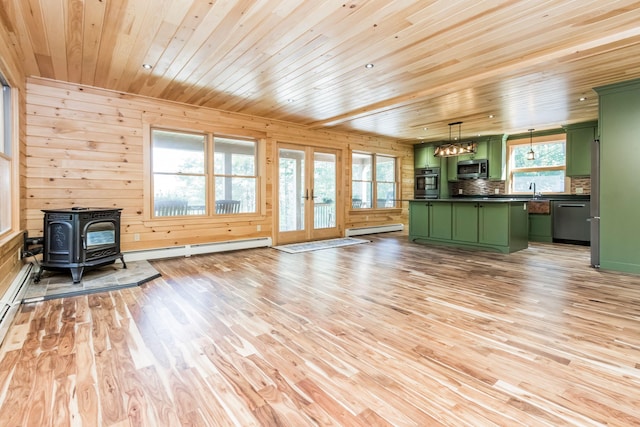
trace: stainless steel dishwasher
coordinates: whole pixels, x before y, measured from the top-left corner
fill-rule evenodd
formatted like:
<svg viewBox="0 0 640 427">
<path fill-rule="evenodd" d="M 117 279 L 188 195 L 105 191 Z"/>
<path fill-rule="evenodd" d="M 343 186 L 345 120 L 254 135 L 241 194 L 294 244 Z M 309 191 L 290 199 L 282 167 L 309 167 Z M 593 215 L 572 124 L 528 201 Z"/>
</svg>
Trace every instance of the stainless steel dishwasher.
<svg viewBox="0 0 640 427">
<path fill-rule="evenodd" d="M 553 207 L 552 215 L 553 221 L 553 242 L 568 243 L 590 245 L 590 224 L 588 220 L 590 216 L 590 201 L 565 201 L 559 200 L 557 201 L 552 201 Z"/>
</svg>

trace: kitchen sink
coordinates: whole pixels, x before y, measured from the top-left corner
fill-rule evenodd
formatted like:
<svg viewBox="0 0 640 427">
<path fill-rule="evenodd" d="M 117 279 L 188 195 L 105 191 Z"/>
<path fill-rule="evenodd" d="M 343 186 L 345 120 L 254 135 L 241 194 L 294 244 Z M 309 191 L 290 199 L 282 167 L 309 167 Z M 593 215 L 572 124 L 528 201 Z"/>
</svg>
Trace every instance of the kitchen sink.
<svg viewBox="0 0 640 427">
<path fill-rule="evenodd" d="M 550 214 L 550 200 L 546 199 L 532 199 L 527 202 L 529 214 L 544 214 L 546 215 Z"/>
</svg>

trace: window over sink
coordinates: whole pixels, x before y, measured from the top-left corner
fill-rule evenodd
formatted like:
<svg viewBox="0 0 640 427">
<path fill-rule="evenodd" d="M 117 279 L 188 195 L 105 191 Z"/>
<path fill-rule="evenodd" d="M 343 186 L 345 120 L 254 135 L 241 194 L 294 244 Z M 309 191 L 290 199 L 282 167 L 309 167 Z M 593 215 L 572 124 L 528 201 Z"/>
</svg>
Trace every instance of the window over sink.
<svg viewBox="0 0 640 427">
<path fill-rule="evenodd" d="M 512 194 L 525 193 L 533 193 L 533 188 L 531 184 L 535 182 L 535 192 L 540 193 L 565 193 L 567 188 L 566 177 L 566 142 L 565 133 L 535 137 L 531 140 L 528 136 L 508 141 L 508 192 Z M 536 156 L 534 160 L 528 160 L 527 155 L 532 148 Z"/>
</svg>

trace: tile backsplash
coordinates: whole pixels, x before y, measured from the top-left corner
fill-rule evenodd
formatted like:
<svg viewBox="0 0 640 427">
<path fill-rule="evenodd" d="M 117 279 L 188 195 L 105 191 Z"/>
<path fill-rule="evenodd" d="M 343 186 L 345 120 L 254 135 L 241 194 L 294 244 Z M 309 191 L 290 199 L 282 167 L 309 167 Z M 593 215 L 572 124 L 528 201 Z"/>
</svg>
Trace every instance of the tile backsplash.
<svg viewBox="0 0 640 427">
<path fill-rule="evenodd" d="M 459 194 L 459 190 L 462 189 L 462 195 L 494 195 L 497 188 L 500 194 L 505 194 L 505 181 L 492 181 L 484 179 L 474 179 L 472 180 L 464 180 L 449 183 L 450 194 L 454 196 Z M 582 187 L 582 194 L 586 195 L 590 194 L 591 184 L 590 177 L 571 178 L 571 185 L 570 194 L 578 194 L 577 189 Z"/>
<path fill-rule="evenodd" d="M 591 185 L 591 181 L 590 177 L 582 177 L 578 178 L 571 178 L 571 194 L 578 194 L 576 188 L 582 188 L 582 194 L 590 194 Z"/>
<path fill-rule="evenodd" d="M 505 181 L 492 181 L 485 179 L 474 179 L 470 180 L 462 180 L 455 182 L 450 182 L 450 194 L 454 196 L 459 194 L 459 190 L 462 189 L 462 194 L 467 195 L 491 195 L 496 194 L 494 190 L 498 189 L 499 194 L 505 194 Z"/>
</svg>

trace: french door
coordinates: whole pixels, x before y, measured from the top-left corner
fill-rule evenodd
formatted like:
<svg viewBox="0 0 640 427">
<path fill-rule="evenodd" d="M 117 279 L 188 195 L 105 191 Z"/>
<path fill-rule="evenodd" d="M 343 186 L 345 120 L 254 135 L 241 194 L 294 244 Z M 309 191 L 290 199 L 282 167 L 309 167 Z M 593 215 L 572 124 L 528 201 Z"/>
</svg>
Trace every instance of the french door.
<svg viewBox="0 0 640 427">
<path fill-rule="evenodd" d="M 339 220 L 338 215 L 340 203 L 339 196 L 340 192 L 337 187 L 339 155 L 338 151 L 324 148 L 308 147 L 286 144 L 278 144 L 278 228 L 277 243 L 281 244 L 331 238 L 340 236 Z"/>
</svg>

